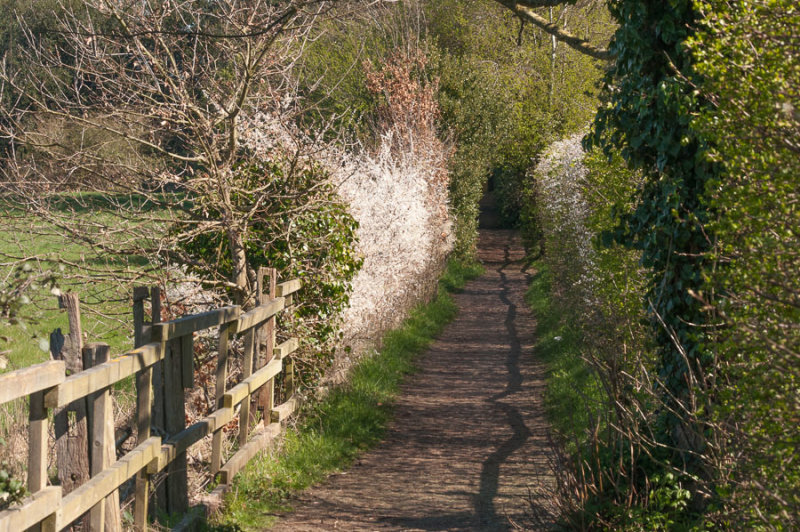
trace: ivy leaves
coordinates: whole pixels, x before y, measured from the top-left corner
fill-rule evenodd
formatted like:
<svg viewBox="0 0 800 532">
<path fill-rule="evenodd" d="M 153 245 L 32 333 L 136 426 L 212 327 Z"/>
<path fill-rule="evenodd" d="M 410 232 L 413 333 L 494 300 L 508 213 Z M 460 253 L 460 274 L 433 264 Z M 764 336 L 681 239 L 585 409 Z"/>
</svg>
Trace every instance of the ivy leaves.
<svg viewBox="0 0 800 532">
<path fill-rule="evenodd" d="M 304 330 L 297 335 L 315 342 L 315 358 L 303 374 L 303 378 L 313 379 L 322 372 L 334 354 L 330 343 L 338 333 L 338 324 L 335 318 L 349 301 L 350 283 L 364 262 L 355 249 L 357 224 L 337 194 L 328 174 L 317 162 L 286 159 L 276 156 L 271 159 L 243 154 L 242 160 L 235 166 L 231 181 L 231 204 L 248 226 L 242 233 L 249 269 L 255 271 L 261 266 L 277 268 L 280 279 L 299 278 L 305 282 L 295 312 L 298 322 L 293 325 Z M 221 226 L 216 229 L 196 233 L 180 246 L 192 259 L 193 269 L 204 278 L 229 278 L 234 268 L 228 250 L 228 232 Z M 195 220 L 179 222 L 174 231 L 182 231 L 198 221 L 220 219 L 223 214 L 199 202 L 190 210 Z"/>
<path fill-rule="evenodd" d="M 718 170 L 704 156 L 706 144 L 691 127 L 692 119 L 706 104 L 694 89 L 696 75 L 693 70 L 693 60 L 684 43 L 692 33 L 698 14 L 690 0 L 650 1 L 616 0 L 610 7 L 621 25 L 611 45 L 617 60 L 605 79 L 606 105 L 599 110 L 592 133 L 585 142 L 589 146 L 600 146 L 608 153 L 619 148 L 629 167 L 642 170 L 644 182 L 632 199 L 633 208 L 622 214 L 612 236 L 615 241 L 641 251 L 641 262 L 651 272 L 646 301 L 660 355 L 659 372 L 664 384 L 666 411 L 680 412 L 691 393 L 690 384 L 702 378 L 702 368 L 707 362 L 704 327 L 707 317 L 700 302 L 691 295 L 702 289 L 704 270 L 707 266 L 710 238 L 703 225 L 710 215 L 704 198 L 706 183 Z M 679 448 L 687 442 L 674 442 L 670 426 L 682 425 L 686 420 L 673 413 L 660 439 Z"/>
</svg>

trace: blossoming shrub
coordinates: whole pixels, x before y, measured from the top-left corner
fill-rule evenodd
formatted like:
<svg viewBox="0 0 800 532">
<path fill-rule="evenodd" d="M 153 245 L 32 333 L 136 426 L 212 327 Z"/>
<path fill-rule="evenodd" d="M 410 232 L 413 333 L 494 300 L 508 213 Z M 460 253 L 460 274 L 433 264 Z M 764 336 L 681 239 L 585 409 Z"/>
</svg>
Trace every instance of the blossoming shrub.
<svg viewBox="0 0 800 532">
<path fill-rule="evenodd" d="M 426 73 L 427 60 L 423 50 L 413 49 L 389 56 L 380 69 L 367 65 L 369 90 L 379 99 L 380 134 L 377 149 L 342 159 L 345 164 L 338 170 L 339 194 L 347 203 L 357 223 L 358 251 L 365 262 L 353 280 L 350 304 L 343 314 L 345 346 L 358 348 L 365 342 L 374 342 L 380 332 L 398 324 L 410 308 L 434 294 L 437 280 L 453 245 L 452 226 L 448 206 L 448 180 L 447 165 L 450 149 L 437 136 L 438 108 L 436 101 L 437 82 Z"/>
</svg>

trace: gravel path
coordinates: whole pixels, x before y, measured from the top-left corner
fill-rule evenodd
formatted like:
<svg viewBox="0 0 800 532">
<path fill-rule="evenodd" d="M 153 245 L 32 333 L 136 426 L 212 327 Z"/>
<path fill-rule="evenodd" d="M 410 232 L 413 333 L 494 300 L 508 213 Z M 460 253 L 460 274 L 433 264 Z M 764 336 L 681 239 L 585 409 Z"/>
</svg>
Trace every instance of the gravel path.
<svg viewBox="0 0 800 532">
<path fill-rule="evenodd" d="M 461 312 L 419 360 L 420 371 L 409 377 L 397 402 L 395 418 L 381 444 L 361 457 L 350 470 L 336 475 L 291 502 L 296 511 L 280 519 L 272 531 L 358 530 L 476 530 L 497 531 L 532 527 L 530 496 L 553 482 L 549 472 L 550 451 L 542 402 L 544 369 L 533 357 L 535 320 L 522 300 L 529 277 L 521 262 L 523 251 L 516 232 L 506 230 L 482 229 L 478 255 L 486 266 L 486 274 L 470 282 L 462 293 L 455 296 Z"/>
</svg>

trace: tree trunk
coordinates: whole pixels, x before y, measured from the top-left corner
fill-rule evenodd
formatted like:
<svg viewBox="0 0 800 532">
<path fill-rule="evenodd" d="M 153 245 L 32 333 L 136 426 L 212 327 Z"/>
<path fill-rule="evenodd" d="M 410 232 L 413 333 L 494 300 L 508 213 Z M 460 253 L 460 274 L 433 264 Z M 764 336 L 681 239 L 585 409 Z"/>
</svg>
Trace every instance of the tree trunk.
<svg viewBox="0 0 800 532">
<path fill-rule="evenodd" d="M 231 257 L 233 269 L 232 274 L 232 281 L 236 286 L 235 303 L 245 306 L 249 298 L 250 290 L 250 286 L 248 272 L 248 264 L 246 252 L 242 236 L 240 232 L 234 229 L 229 229 L 228 232 Z"/>
</svg>

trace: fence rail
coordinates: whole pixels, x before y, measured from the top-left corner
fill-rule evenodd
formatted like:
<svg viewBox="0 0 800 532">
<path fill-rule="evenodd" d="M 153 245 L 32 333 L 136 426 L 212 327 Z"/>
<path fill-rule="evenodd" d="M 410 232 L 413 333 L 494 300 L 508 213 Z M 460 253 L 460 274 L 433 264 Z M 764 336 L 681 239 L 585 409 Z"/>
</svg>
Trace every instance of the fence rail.
<svg viewBox="0 0 800 532">
<path fill-rule="evenodd" d="M 292 353 L 298 349 L 299 341 L 294 337 L 275 347 L 275 317 L 292 302 L 293 294 L 302 287 L 298 279 L 276 284 L 274 270 L 259 270 L 259 305 L 245 313 L 236 305 L 160 323 L 160 292 L 139 288 L 134 291 L 134 349 L 111 359 L 106 344 L 90 344 L 80 349 L 86 369 L 67 376 L 69 364 L 62 360 L 55 360 L 0 375 L 0 404 L 29 396 L 28 498 L 0 513 L 0 532 L 16 532 L 34 527 L 44 531 L 62 530 L 82 518 L 88 531 L 121 530 L 118 488 L 135 476 L 134 526 L 138 530 L 147 530 L 153 475 L 167 473 L 160 493 L 155 498 L 160 508 L 173 515 L 188 513 L 186 450 L 212 434 L 211 472 L 223 486 L 280 432 L 282 422 L 296 409 L 298 402 L 294 395 Z M 90 478 L 67 493 L 63 486 L 47 486 L 49 425 L 51 410 L 60 411 L 86 409 Z M 218 329 L 215 399 L 216 409 L 206 417 L 186 427 L 184 389 L 194 387 L 193 346 L 195 332 Z M 117 460 L 110 389 L 111 385 L 135 376 L 137 441 L 135 448 Z M 233 335 L 243 336 L 242 380 L 226 390 Z M 238 450 L 223 463 L 222 430 L 236 418 L 238 408 Z M 274 378 L 283 373 L 287 399 L 280 405 L 274 405 Z M 262 410 L 263 425 L 251 434 L 252 407 Z M 144 323 L 144 300 L 151 297 L 152 323 Z M 70 336 L 81 320 L 70 315 Z M 265 276 L 270 278 L 268 292 L 263 290 Z"/>
</svg>

